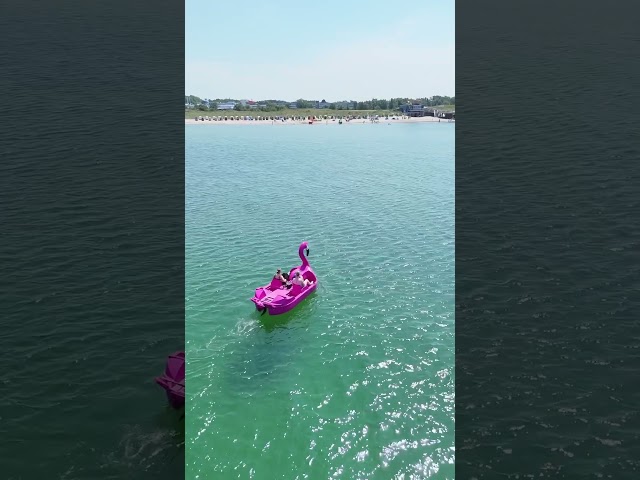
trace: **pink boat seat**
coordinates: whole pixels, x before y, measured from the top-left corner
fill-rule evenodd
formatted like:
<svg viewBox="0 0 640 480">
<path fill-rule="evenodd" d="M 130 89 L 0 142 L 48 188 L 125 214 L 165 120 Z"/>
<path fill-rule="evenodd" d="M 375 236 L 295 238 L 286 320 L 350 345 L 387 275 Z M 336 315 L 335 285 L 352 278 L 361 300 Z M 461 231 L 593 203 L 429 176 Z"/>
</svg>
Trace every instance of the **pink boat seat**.
<svg viewBox="0 0 640 480">
<path fill-rule="evenodd" d="M 290 290 L 288 291 L 288 295 L 292 297 L 295 297 L 301 293 L 302 288 L 300 285 L 294 284 Z"/>
<path fill-rule="evenodd" d="M 272 290 L 276 290 L 282 287 L 282 283 L 279 279 L 273 278 L 269 286 L 269 289 Z"/>
</svg>

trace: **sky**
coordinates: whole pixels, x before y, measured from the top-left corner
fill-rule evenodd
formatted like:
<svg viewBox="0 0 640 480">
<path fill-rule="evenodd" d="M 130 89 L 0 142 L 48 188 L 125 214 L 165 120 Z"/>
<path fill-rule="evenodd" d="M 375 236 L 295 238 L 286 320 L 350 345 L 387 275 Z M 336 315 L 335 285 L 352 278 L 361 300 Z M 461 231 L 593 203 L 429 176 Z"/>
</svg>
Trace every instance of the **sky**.
<svg viewBox="0 0 640 480">
<path fill-rule="evenodd" d="M 455 96 L 455 0 L 331 0 L 311 1 L 274 0 L 270 2 L 255 0 L 214 1 L 208 0 L 185 0 L 185 94 L 206 98 L 224 98 L 262 100 L 270 99 L 294 101 L 299 98 L 328 101 L 428 97 L 435 95 Z"/>
</svg>

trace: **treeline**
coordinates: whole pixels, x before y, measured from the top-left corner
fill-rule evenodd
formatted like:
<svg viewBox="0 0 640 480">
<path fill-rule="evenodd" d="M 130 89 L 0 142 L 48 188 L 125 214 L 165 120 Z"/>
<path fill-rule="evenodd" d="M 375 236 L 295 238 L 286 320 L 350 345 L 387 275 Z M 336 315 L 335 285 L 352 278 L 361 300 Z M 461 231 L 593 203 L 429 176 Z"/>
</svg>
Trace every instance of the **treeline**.
<svg viewBox="0 0 640 480">
<path fill-rule="evenodd" d="M 455 105 L 455 97 L 443 96 L 437 96 L 418 98 L 408 98 L 374 99 L 366 101 L 352 101 L 328 102 L 322 101 L 322 105 L 331 110 L 396 110 L 402 105 L 416 102 L 426 106 Z M 233 110 L 240 111 L 249 111 L 256 110 L 256 107 L 252 108 L 248 105 L 241 105 L 237 100 L 231 99 L 218 99 L 206 101 L 196 96 L 190 95 L 185 97 L 185 104 L 190 104 L 202 111 L 216 110 L 219 103 L 230 102 L 238 102 Z M 309 109 L 319 107 L 318 102 L 300 99 L 294 102 L 286 102 L 282 100 L 264 100 L 259 102 L 260 104 L 259 110 L 264 111 L 280 111 L 289 108 L 290 103 L 295 103 L 298 109 Z"/>
<path fill-rule="evenodd" d="M 438 95 L 428 98 L 403 98 L 379 99 L 375 98 L 361 102 L 353 100 L 349 102 L 340 102 L 330 103 L 328 108 L 334 110 L 396 110 L 402 105 L 417 102 L 428 107 L 434 107 L 440 105 L 455 105 L 456 101 L 456 97 L 447 97 Z M 304 107 L 298 106 L 298 108 L 313 108 L 313 102 L 299 101 L 295 103 L 305 103 L 309 105 Z"/>
<path fill-rule="evenodd" d="M 282 104 L 278 104 L 271 102 L 267 102 L 265 103 L 261 102 L 261 106 L 252 108 L 248 105 L 236 104 L 234 110 L 239 111 L 252 111 L 257 110 L 271 112 L 279 111 L 284 110 L 288 106 Z"/>
<path fill-rule="evenodd" d="M 358 101 L 324 102 L 329 109 L 342 110 L 393 110 L 398 109 L 401 105 L 405 105 L 409 103 L 417 102 L 427 106 L 455 105 L 455 97 L 441 96 L 431 96 L 433 97 L 413 98 L 408 98 L 374 99 L 366 101 Z M 298 99 L 295 103 L 298 109 L 309 108 L 316 108 L 319 102 L 300 99 Z"/>
</svg>

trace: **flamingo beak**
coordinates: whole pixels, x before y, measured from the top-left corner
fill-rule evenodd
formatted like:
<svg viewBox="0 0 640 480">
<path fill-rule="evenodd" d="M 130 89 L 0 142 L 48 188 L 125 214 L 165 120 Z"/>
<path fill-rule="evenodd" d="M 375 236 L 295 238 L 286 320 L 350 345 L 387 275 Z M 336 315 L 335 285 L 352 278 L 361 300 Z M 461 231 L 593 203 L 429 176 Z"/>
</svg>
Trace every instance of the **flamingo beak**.
<svg viewBox="0 0 640 480">
<path fill-rule="evenodd" d="M 309 250 L 307 247 L 306 252 L 306 256 L 309 256 Z"/>
</svg>

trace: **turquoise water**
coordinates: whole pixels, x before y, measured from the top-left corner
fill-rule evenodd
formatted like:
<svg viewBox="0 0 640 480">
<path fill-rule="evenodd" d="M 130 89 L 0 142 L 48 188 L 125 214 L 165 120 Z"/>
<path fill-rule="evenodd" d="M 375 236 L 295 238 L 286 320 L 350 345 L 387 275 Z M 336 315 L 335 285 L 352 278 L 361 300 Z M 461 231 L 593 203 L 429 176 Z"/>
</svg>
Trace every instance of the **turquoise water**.
<svg viewBox="0 0 640 480">
<path fill-rule="evenodd" d="M 187 350 L 186 479 L 327 479 L 454 478 L 454 123 L 327 126 L 242 126 L 186 125 L 186 346 Z M 294 310 L 280 317 L 260 316 L 249 299 L 257 286 L 267 283 L 277 267 L 287 269 L 298 263 L 297 248 L 305 240 L 309 242 L 310 262 L 319 279 L 318 290 Z"/>
</svg>

